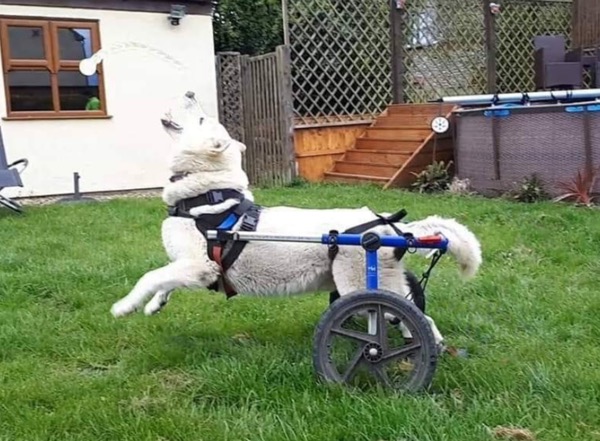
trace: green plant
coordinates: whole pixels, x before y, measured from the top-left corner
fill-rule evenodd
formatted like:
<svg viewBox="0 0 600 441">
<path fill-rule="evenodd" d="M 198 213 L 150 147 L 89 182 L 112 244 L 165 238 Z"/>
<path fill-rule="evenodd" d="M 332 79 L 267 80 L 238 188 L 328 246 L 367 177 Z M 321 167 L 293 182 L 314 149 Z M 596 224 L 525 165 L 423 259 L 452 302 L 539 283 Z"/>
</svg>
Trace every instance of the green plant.
<svg viewBox="0 0 600 441">
<path fill-rule="evenodd" d="M 292 179 L 289 183 L 284 186 L 290 188 L 304 187 L 308 186 L 310 184 L 308 180 L 301 176 L 296 176 L 296 177 Z"/>
<path fill-rule="evenodd" d="M 549 199 L 549 195 L 545 189 L 545 184 L 535 173 L 521 180 L 509 194 L 513 199 L 520 202 L 531 203 Z"/>
<path fill-rule="evenodd" d="M 430 193 L 446 191 L 450 186 L 451 180 L 451 176 L 449 169 L 453 161 L 449 161 L 447 165 L 442 161 L 435 161 L 428 165 L 425 169 L 418 173 L 412 172 L 416 179 L 412 184 L 412 188 L 416 190 L 420 193 Z"/>
<path fill-rule="evenodd" d="M 579 170 L 574 178 L 566 182 L 559 182 L 556 186 L 565 192 L 561 195 L 553 199 L 555 202 L 567 200 L 586 206 L 592 206 L 598 195 L 599 194 L 594 192 L 594 187 L 598 176 L 597 175 L 600 168 L 592 169 L 586 168 L 583 172 Z"/>
</svg>

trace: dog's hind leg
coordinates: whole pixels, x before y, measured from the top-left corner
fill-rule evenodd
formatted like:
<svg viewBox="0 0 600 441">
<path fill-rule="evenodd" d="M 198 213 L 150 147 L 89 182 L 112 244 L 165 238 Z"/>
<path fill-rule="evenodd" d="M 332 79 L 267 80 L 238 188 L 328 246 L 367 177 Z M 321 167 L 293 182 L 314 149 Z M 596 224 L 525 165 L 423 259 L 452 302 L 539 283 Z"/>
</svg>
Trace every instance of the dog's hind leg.
<svg viewBox="0 0 600 441">
<path fill-rule="evenodd" d="M 425 317 L 429 323 L 435 339 L 436 345 L 440 351 L 442 351 L 445 345 L 444 344 L 444 338 L 438 328 L 434 321 L 430 316 L 426 315 L 425 316 Z"/>
<path fill-rule="evenodd" d="M 116 317 L 128 315 L 136 310 L 151 296 L 162 291 L 172 291 L 178 288 L 203 288 L 209 286 L 217 280 L 219 273 L 218 268 L 214 268 L 211 262 L 207 262 L 200 260 L 183 259 L 171 263 L 163 267 L 150 271 L 141 277 L 129 294 L 114 304 L 111 309 L 111 313 Z"/>
</svg>

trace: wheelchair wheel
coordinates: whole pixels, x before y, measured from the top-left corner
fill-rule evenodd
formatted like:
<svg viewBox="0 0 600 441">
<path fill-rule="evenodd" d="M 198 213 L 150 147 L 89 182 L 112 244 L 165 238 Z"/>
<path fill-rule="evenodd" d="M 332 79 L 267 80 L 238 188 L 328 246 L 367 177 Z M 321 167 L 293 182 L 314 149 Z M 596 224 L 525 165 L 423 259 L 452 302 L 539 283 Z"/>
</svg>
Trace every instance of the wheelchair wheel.
<svg viewBox="0 0 600 441">
<path fill-rule="evenodd" d="M 438 353 L 431 328 L 423 313 L 411 302 L 392 292 L 380 290 L 360 290 L 340 298 L 334 302 L 322 316 L 314 334 L 313 359 L 314 367 L 318 375 L 327 382 L 362 388 L 379 384 L 388 389 L 405 392 L 418 392 L 429 387 L 436 369 Z"/>
</svg>

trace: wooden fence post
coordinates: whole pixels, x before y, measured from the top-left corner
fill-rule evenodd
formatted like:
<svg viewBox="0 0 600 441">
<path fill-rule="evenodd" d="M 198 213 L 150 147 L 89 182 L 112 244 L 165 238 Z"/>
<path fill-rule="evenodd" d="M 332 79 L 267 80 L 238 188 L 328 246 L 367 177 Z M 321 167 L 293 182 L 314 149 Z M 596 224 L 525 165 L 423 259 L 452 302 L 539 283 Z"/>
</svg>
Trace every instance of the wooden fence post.
<svg viewBox="0 0 600 441">
<path fill-rule="evenodd" d="M 247 147 L 245 156 L 243 154 L 243 164 L 250 181 L 254 182 L 256 174 L 255 154 L 254 147 L 255 134 L 251 116 L 254 111 L 254 103 L 252 99 L 250 81 L 250 73 L 248 67 L 249 55 L 240 55 L 240 65 L 241 99 L 243 104 L 242 109 L 242 117 L 244 137 L 244 143 Z"/>
<path fill-rule="evenodd" d="M 392 83 L 392 94 L 393 104 L 404 103 L 404 81 L 405 71 L 403 55 L 403 9 L 400 7 L 401 3 L 399 0 L 388 0 L 389 4 L 390 28 L 391 61 Z"/>
<path fill-rule="evenodd" d="M 483 0 L 483 9 L 485 29 L 485 34 L 487 65 L 486 63 L 487 75 L 487 93 L 493 94 L 497 92 L 497 44 L 495 22 L 495 17 L 492 13 L 490 7 L 490 0 Z"/>
<path fill-rule="evenodd" d="M 217 94 L 218 116 L 219 122 L 223 125 L 224 117 L 224 102 L 223 104 L 224 97 L 223 82 L 222 73 L 221 56 L 217 53 L 215 56 L 216 78 Z"/>
<path fill-rule="evenodd" d="M 284 159 L 284 167 L 288 169 L 286 173 L 289 182 L 296 177 L 296 159 L 294 143 L 293 107 L 290 46 L 282 45 L 276 48 L 277 60 L 277 73 L 281 112 L 280 110 L 281 120 L 282 150 L 282 159 Z"/>
</svg>

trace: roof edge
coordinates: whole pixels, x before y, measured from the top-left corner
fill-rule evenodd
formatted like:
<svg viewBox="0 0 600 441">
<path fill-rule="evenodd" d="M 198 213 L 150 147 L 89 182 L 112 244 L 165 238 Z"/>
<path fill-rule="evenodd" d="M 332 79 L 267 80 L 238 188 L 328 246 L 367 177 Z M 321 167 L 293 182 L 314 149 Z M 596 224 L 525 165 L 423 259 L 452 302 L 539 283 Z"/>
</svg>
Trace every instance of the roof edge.
<svg viewBox="0 0 600 441">
<path fill-rule="evenodd" d="M 169 13 L 173 4 L 180 4 L 186 6 L 186 13 L 192 15 L 212 15 L 215 1 L 211 0 L 0 0 L 0 5 L 11 5 L 41 7 L 72 8 L 103 10 L 111 10 L 137 12 L 164 13 Z"/>
</svg>

